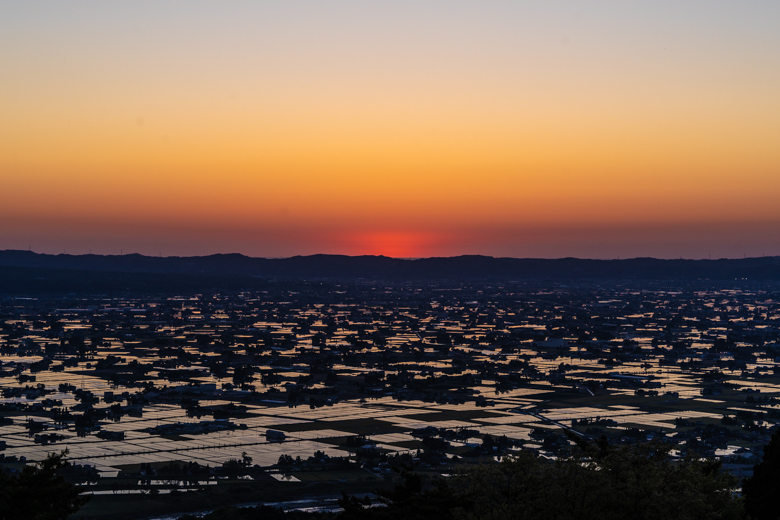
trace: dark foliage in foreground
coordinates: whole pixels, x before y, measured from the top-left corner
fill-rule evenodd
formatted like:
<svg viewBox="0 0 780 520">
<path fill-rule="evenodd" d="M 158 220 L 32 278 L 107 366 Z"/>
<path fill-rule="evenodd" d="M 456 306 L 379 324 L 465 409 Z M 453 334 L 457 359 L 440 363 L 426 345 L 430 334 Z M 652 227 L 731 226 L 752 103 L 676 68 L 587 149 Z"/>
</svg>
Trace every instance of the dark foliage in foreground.
<svg viewBox="0 0 780 520">
<path fill-rule="evenodd" d="M 764 459 L 756 468 L 754 476 L 744 482 L 744 500 L 735 496 L 736 478 L 721 471 L 720 462 L 692 457 L 675 460 L 669 456 L 670 446 L 654 443 L 612 447 L 603 439 L 594 444 L 580 443 L 576 454 L 553 461 L 522 451 L 500 463 L 473 467 L 448 480 L 439 479 L 426 486 L 422 476 L 409 470 L 401 472 L 402 481 L 392 489 L 378 491 L 379 503 L 370 508 L 370 500 L 345 496 L 338 502 L 345 510 L 340 514 L 328 513 L 287 512 L 267 506 L 222 508 L 205 516 L 203 520 L 387 520 L 400 518 L 414 520 L 498 520 L 507 519 L 606 520 L 631 518 L 652 520 L 745 519 L 747 514 L 758 520 L 778 518 L 775 499 L 780 475 L 780 433 L 776 433 L 767 447 Z M 79 495 L 80 489 L 56 474 L 67 465 L 62 454 L 53 454 L 36 466 L 26 466 L 17 474 L 0 473 L 0 520 L 64 520 L 87 501 Z M 194 520 L 194 516 L 186 515 L 179 520 Z"/>
<path fill-rule="evenodd" d="M 380 507 L 369 507 L 369 501 L 346 496 L 339 502 L 345 511 L 336 517 L 342 520 L 384 520 L 399 519 L 422 520 L 500 520 L 504 519 L 575 520 L 650 519 L 655 520 L 740 519 L 745 517 L 741 499 L 735 497 L 736 478 L 720 471 L 720 462 L 693 458 L 673 461 L 669 456 L 669 447 L 661 444 L 643 444 L 612 448 L 603 441 L 593 445 L 582 444 L 578 455 L 551 461 L 524 451 L 498 464 L 480 466 L 466 471 L 455 478 L 437 481 L 425 490 L 421 476 L 409 471 L 402 473 L 403 481 L 391 490 L 379 491 Z M 208 520 L 244 520 L 266 518 L 297 518 L 288 513 L 264 516 L 251 510 L 246 511 L 247 516 L 237 516 L 236 510 L 229 509 L 207 515 Z"/>
<path fill-rule="evenodd" d="M 18 474 L 10 475 L 0 471 L 0 520 L 63 520 L 77 511 L 88 499 L 79 495 L 80 488 L 69 483 L 61 476 L 57 475 L 58 470 L 64 468 L 68 463 L 64 461 L 65 452 L 58 454 L 52 454 L 36 466 L 25 466 Z"/>
<path fill-rule="evenodd" d="M 350 520 L 404 518 L 468 519 L 576 519 L 580 520 L 641 519 L 735 519 L 743 517 L 741 502 L 733 497 L 732 489 L 737 485 L 735 477 L 720 472 L 720 462 L 690 458 L 673 462 L 670 458 L 668 445 L 646 444 L 613 448 L 603 443 L 583 447 L 581 455 L 549 461 L 524 451 L 496 465 L 479 466 L 448 482 L 441 482 L 432 489 L 421 493 L 396 493 L 388 495 L 387 508 L 375 509 L 345 507 L 343 518 Z"/>
<path fill-rule="evenodd" d="M 780 430 L 776 430 L 765 449 L 763 460 L 754 467 L 754 475 L 743 482 L 743 494 L 745 498 L 745 509 L 752 519 L 759 520 L 775 520 L 780 518 L 780 509 L 778 505 L 778 493 L 780 489 Z"/>
<path fill-rule="evenodd" d="M 525 518 L 532 519 L 653 519 L 735 519 L 743 517 L 741 501 L 735 498 L 732 491 L 738 483 L 730 474 L 720 473 L 720 462 L 690 458 L 673 462 L 668 456 L 669 446 L 648 443 L 611 449 L 602 442 L 600 447 L 587 447 L 585 457 L 573 457 L 552 462 L 524 453 L 495 466 L 482 467 L 465 475 L 456 485 L 469 502 L 467 509 L 454 512 L 452 518 L 481 519 Z"/>
<path fill-rule="evenodd" d="M 464 495 L 456 492 L 455 488 L 446 481 L 440 479 L 435 482 L 434 486 L 423 492 L 423 482 L 420 476 L 411 472 L 402 473 L 404 479 L 402 483 L 397 485 L 391 490 L 385 490 L 379 491 L 379 498 L 385 507 L 367 507 L 359 500 L 346 496 L 338 502 L 345 510 L 337 517 L 342 520 L 354 520 L 369 519 L 388 520 L 400 518 L 412 520 L 441 519 L 453 518 L 454 512 L 468 507 L 468 498 Z"/>
</svg>

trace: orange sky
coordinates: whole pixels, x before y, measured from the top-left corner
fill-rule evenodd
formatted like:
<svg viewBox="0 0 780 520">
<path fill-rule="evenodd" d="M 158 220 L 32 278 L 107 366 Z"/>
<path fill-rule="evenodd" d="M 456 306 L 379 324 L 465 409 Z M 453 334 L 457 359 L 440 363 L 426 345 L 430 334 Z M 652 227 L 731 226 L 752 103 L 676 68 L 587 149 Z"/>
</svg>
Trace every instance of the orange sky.
<svg viewBox="0 0 780 520">
<path fill-rule="evenodd" d="M 382 7 L 346 2 L 288 2 L 274 7 L 235 2 L 222 7 L 195 1 L 185 12 L 178 3 L 140 2 L 120 7 L 88 2 L 0 6 L 0 180 L 0 249 L 27 248 L 42 252 L 101 253 L 135 252 L 170 255 L 234 252 L 273 257 L 315 253 L 376 254 L 409 257 L 476 253 L 502 256 L 693 257 L 780 254 L 780 98 L 780 6 L 770 2 L 690 2 L 676 5 L 558 2 L 544 7 L 531 3 L 404 2 Z"/>
</svg>

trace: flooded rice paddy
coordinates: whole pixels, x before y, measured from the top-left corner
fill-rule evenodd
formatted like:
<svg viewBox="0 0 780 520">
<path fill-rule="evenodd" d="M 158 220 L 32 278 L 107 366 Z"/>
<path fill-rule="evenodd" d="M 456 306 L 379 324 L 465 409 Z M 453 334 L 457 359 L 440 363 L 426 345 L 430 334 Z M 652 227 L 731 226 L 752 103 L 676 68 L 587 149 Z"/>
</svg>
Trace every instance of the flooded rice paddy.
<svg viewBox="0 0 780 520">
<path fill-rule="evenodd" d="M 553 458 L 572 444 L 565 432 L 592 440 L 605 434 L 614 443 L 656 439 L 675 444 L 680 454 L 690 451 L 720 458 L 741 474 L 750 470 L 780 416 L 777 398 L 780 391 L 778 330 L 780 305 L 772 290 L 645 290 L 593 287 L 540 289 L 512 283 L 462 287 L 301 284 L 292 288 L 277 283 L 268 292 L 131 298 L 4 299 L 0 305 L 0 452 L 6 465 L 42 460 L 49 453 L 68 449 L 68 460 L 93 472 L 83 483 L 96 494 L 202 489 L 219 483 L 217 472 L 165 480 L 156 470 L 172 463 L 218 468 L 231 459 L 261 469 L 277 482 L 293 485 L 311 480 L 304 462 L 314 455 L 357 461 L 363 478 L 382 478 L 388 457 L 408 454 L 418 463 L 433 469 L 528 448 Z M 107 489 L 98 482 L 134 475 L 138 483 Z M 298 462 L 280 465 L 285 455 Z"/>
</svg>

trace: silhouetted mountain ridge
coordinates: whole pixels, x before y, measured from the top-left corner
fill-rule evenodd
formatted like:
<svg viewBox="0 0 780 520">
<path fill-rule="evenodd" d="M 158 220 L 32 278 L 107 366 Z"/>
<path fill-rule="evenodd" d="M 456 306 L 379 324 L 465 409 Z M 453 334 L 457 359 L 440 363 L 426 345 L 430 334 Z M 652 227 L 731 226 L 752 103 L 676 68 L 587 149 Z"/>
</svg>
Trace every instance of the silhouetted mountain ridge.
<svg viewBox="0 0 780 520">
<path fill-rule="evenodd" d="M 650 258 L 637 258 L 620 260 L 504 258 L 475 255 L 413 259 L 399 259 L 382 256 L 310 255 L 278 259 L 254 258 L 239 254 L 221 254 L 187 257 L 156 257 L 137 254 L 119 255 L 95 255 L 41 254 L 28 251 L 0 250 L 0 268 L 83 271 L 103 273 L 153 274 L 223 277 L 250 277 L 292 279 L 351 279 L 370 278 L 400 280 L 511 279 L 558 280 L 618 279 L 655 280 L 679 279 L 684 280 L 701 279 L 724 280 L 746 279 L 753 280 L 780 280 L 780 257 L 707 260 L 670 260 Z"/>
</svg>

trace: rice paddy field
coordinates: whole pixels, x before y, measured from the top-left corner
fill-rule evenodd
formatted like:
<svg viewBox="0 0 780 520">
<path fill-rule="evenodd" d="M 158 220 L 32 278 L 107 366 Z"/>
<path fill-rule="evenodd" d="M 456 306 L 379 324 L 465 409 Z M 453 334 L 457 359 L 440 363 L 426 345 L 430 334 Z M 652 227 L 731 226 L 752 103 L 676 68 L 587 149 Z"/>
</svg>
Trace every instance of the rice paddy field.
<svg viewBox="0 0 780 520">
<path fill-rule="evenodd" d="M 201 496 L 190 505 L 207 507 L 239 501 L 269 502 L 281 497 L 371 491 L 393 479 L 392 461 L 406 457 L 421 469 L 449 475 L 457 465 L 490 462 L 521 448 L 554 458 L 571 447 L 573 436 L 589 440 L 605 435 L 615 444 L 656 439 L 673 444 L 680 454 L 694 452 L 722 459 L 727 470 L 748 475 L 780 416 L 777 399 L 780 394 L 777 294 L 768 289 L 636 289 L 628 287 L 537 288 L 510 284 L 477 286 L 275 285 L 266 292 L 131 298 L 4 299 L 0 305 L 0 464 L 12 469 L 67 449 L 67 459 L 83 473 L 80 482 L 93 499 L 83 512 L 97 519 L 120 500 L 139 515 L 181 505 L 183 495 Z M 225 472 L 229 460 L 242 471 Z"/>
</svg>

